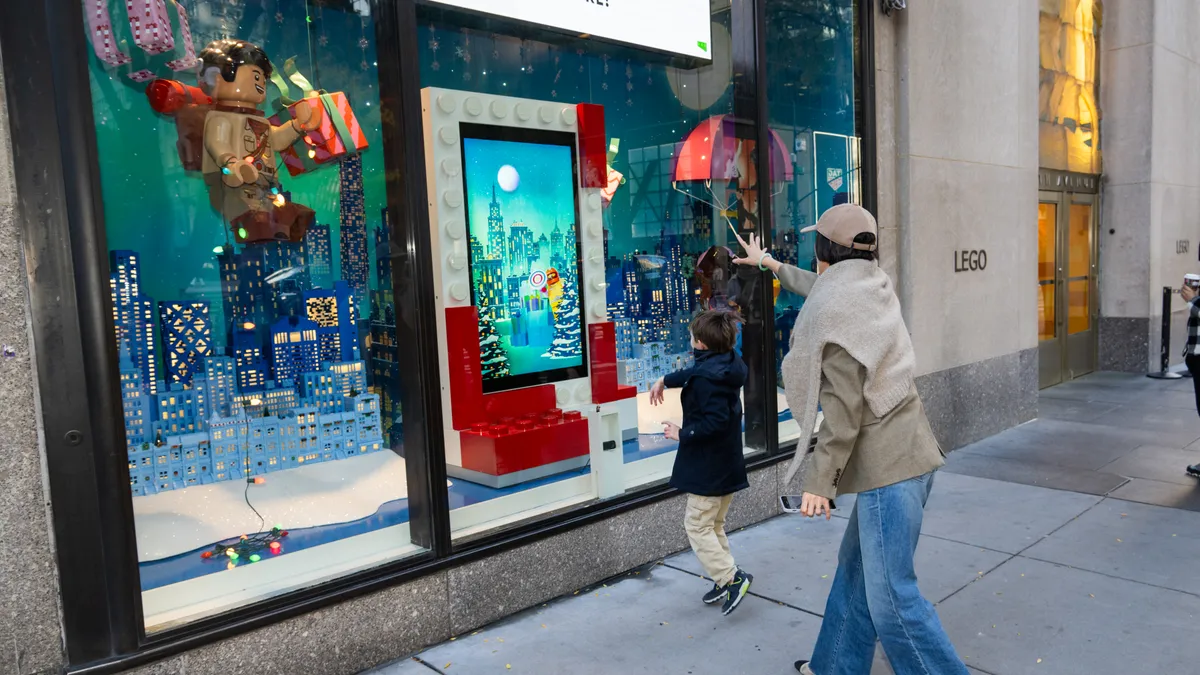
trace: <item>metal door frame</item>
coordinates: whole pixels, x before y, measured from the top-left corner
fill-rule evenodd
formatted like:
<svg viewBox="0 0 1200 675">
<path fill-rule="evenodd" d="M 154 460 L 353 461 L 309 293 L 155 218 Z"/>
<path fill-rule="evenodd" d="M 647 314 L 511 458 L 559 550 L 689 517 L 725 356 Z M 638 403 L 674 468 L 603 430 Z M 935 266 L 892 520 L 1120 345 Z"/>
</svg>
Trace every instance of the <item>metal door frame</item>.
<svg viewBox="0 0 1200 675">
<path fill-rule="evenodd" d="M 1098 281 L 1100 196 L 1097 191 L 1087 189 L 1088 185 L 1068 184 L 1064 190 L 1039 190 L 1038 203 L 1054 204 L 1056 208 L 1055 221 L 1055 286 L 1054 301 L 1055 337 L 1051 340 L 1039 340 L 1039 389 L 1066 382 L 1094 371 L 1098 360 L 1099 285 Z M 1090 205 L 1089 286 L 1088 290 L 1089 320 L 1088 336 L 1072 341 L 1069 331 L 1069 267 L 1070 210 L 1072 205 Z M 1083 343 L 1090 356 L 1082 367 L 1072 368 L 1070 342 Z M 1057 360 L 1057 366 L 1045 363 L 1048 358 Z M 1054 369 L 1054 375 L 1046 375 L 1048 369 Z M 1038 286 L 1042 285 L 1039 277 Z"/>
</svg>

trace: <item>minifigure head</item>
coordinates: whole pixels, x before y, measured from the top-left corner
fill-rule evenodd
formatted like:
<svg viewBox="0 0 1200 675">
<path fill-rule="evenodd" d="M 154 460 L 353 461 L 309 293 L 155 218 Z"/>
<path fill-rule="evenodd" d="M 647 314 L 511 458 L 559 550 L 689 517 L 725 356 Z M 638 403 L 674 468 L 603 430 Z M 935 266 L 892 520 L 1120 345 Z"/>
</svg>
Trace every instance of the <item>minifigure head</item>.
<svg viewBox="0 0 1200 675">
<path fill-rule="evenodd" d="M 550 268 L 546 270 L 547 286 L 553 286 L 557 284 L 562 280 L 558 272 L 555 268 Z"/>
<path fill-rule="evenodd" d="M 255 108 L 266 100 L 266 86 L 273 69 L 263 49 L 242 40 L 222 39 L 210 43 L 200 54 L 201 64 L 199 78 L 201 88 L 218 102 L 245 103 Z"/>
</svg>

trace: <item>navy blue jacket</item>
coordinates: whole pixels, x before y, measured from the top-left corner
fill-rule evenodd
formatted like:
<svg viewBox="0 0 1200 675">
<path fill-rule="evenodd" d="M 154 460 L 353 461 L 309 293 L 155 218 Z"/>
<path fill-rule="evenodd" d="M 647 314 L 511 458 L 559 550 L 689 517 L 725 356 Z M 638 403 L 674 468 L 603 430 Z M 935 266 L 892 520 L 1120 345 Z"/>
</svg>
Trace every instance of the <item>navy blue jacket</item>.
<svg viewBox="0 0 1200 675">
<path fill-rule="evenodd" d="M 696 349 L 694 367 L 673 373 L 664 378 L 665 385 L 672 388 L 683 387 L 681 395 L 683 415 L 679 447 L 669 485 L 685 492 L 705 496 L 722 496 L 747 488 L 748 482 L 743 452 L 742 427 L 743 411 L 739 393 L 746 379 L 747 370 L 741 358 L 733 352 L 719 353 Z"/>
</svg>

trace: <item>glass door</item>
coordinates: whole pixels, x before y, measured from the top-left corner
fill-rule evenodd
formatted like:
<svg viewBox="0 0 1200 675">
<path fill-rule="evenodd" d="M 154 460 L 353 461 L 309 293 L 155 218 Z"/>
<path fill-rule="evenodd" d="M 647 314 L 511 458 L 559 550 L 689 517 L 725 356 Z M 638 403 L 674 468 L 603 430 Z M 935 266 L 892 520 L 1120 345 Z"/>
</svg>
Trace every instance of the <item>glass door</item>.
<svg viewBox="0 0 1200 675">
<path fill-rule="evenodd" d="M 1038 321 L 1040 357 L 1039 384 L 1043 389 L 1094 371 L 1096 356 L 1096 336 L 1094 329 L 1096 286 L 1096 229 L 1095 195 L 1043 192 L 1040 196 L 1038 219 Z"/>
<path fill-rule="evenodd" d="M 1060 323 L 1058 312 L 1059 247 L 1058 225 L 1059 201 L 1062 195 L 1054 193 L 1041 193 L 1038 211 L 1038 321 L 1039 343 L 1039 386 L 1043 388 L 1063 382 L 1063 364 Z"/>
</svg>

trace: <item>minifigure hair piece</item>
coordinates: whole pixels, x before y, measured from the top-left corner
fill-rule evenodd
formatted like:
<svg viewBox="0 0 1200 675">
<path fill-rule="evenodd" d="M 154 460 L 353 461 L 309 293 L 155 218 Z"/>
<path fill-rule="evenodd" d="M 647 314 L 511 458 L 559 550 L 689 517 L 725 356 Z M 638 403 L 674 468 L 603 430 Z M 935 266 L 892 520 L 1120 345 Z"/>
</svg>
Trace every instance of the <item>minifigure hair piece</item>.
<svg viewBox="0 0 1200 675">
<path fill-rule="evenodd" d="M 717 353 L 725 353 L 733 350 L 737 339 L 738 327 L 742 322 L 740 316 L 733 311 L 721 310 L 708 310 L 698 314 L 692 319 L 689 328 L 694 338 L 705 346 L 709 351 Z"/>
<path fill-rule="evenodd" d="M 222 39 L 210 43 L 199 55 L 201 61 L 200 74 L 200 83 L 210 88 L 215 86 L 217 73 L 227 82 L 233 82 L 236 78 L 238 68 L 244 65 L 253 65 L 261 69 L 265 76 L 269 78 L 273 70 L 269 59 L 263 50 L 257 46 L 246 41 L 231 39 Z"/>
</svg>

